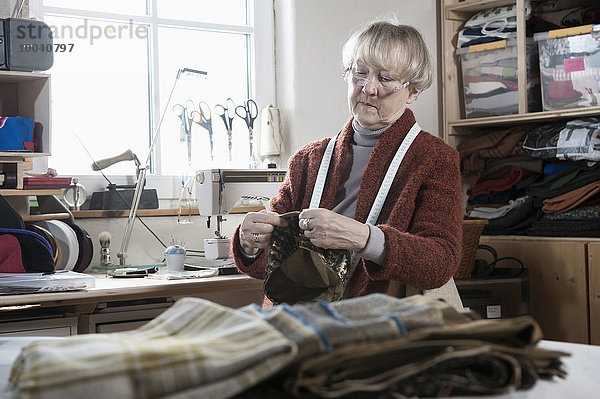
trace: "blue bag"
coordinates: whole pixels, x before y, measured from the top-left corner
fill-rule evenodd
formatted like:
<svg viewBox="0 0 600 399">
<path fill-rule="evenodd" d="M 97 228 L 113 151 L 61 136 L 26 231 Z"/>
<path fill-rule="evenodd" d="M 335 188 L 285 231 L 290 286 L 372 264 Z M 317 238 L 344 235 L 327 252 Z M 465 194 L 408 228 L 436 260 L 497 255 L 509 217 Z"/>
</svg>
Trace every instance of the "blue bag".
<svg viewBox="0 0 600 399">
<path fill-rule="evenodd" d="M 33 152 L 34 150 L 33 138 L 34 126 L 35 120 L 21 117 L 0 117 L 0 151 L 22 151 Z"/>
</svg>

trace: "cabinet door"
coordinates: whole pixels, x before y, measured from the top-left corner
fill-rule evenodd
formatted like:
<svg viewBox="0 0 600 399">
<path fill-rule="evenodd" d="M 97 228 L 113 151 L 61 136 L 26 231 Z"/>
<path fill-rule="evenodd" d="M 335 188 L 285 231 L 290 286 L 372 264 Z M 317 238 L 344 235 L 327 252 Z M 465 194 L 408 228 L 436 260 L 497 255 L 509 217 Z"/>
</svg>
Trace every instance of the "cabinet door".
<svg viewBox="0 0 600 399">
<path fill-rule="evenodd" d="M 545 339 L 582 343 L 589 343 L 589 335 L 587 271 L 586 241 L 569 241 L 549 239 L 538 239 L 527 237 L 518 237 L 496 238 L 489 236 L 481 238 L 481 243 L 490 245 L 497 250 L 499 257 L 508 256 L 518 257 L 529 270 L 531 303 L 531 316 L 540 324 Z"/>
<path fill-rule="evenodd" d="M 0 323 L 0 336 L 5 337 L 41 336 L 64 337 L 78 334 L 77 333 L 77 317 L 64 317 L 66 318 L 43 319 Z"/>
<path fill-rule="evenodd" d="M 596 345 L 600 345 L 600 242 L 593 242 L 588 244 L 588 265 L 589 291 L 590 337 L 590 343 Z"/>
</svg>

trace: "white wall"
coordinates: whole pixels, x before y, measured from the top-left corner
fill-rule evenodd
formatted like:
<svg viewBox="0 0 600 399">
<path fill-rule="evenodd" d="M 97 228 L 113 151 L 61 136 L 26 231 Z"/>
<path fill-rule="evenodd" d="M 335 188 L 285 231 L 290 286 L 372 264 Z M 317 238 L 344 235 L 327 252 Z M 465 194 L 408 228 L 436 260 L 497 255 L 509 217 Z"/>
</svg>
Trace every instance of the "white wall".
<svg viewBox="0 0 600 399">
<path fill-rule="evenodd" d="M 400 23 L 412 25 L 419 29 L 424 36 L 432 54 L 434 71 L 438 70 L 437 55 L 437 8 L 435 0 L 339 0 L 274 0 L 275 5 L 277 104 L 282 109 L 285 144 L 285 151 L 280 159 L 285 160 L 303 145 L 311 141 L 336 134 L 343 126 L 350 116 L 347 105 L 346 84 L 341 77 L 342 68 L 341 55 L 342 46 L 353 31 L 371 20 L 386 14 L 395 13 Z M 438 81 L 437 76 L 431 87 L 420 95 L 417 101 L 409 107 L 414 111 L 421 128 L 439 136 Z"/>
<path fill-rule="evenodd" d="M 0 18 L 4 18 L 13 17 L 15 13 L 19 8 L 21 4 L 21 0 L 0 0 Z M 29 18 L 29 2 L 30 1 L 26 0 L 23 7 L 20 18 Z"/>
<path fill-rule="evenodd" d="M 214 238 L 215 218 L 209 229 L 207 225 L 207 217 L 193 216 L 191 224 L 177 224 L 177 217 L 142 217 L 143 221 L 155 232 L 166 245 L 170 245 L 172 237 L 176 242 L 186 244 L 187 249 L 203 250 L 203 238 Z M 127 218 L 92 218 L 88 219 L 76 219 L 76 223 L 87 231 L 92 239 L 94 247 L 94 252 L 91 266 L 100 264 L 100 245 L 98 239 L 99 234 L 104 231 L 108 231 L 112 236 L 110 248 L 112 262 L 116 265 L 120 264 L 117 255 L 120 248 L 124 232 L 127 224 Z M 164 250 L 160 242 L 137 220 L 134 225 L 128 250 L 128 263 L 134 265 L 145 265 L 161 263 Z M 229 237 L 244 216 L 237 214 L 227 216 L 223 226 L 223 232 Z M 199 259 L 191 258 L 187 261 L 196 265 Z"/>
</svg>

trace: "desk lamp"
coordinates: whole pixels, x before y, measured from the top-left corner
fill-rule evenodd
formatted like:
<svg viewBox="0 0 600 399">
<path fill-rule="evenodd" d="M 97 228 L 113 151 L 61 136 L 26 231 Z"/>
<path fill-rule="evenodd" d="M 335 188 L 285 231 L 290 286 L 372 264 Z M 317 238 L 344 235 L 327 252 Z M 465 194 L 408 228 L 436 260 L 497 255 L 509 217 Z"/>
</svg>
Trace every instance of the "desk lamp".
<svg viewBox="0 0 600 399">
<path fill-rule="evenodd" d="M 160 118 L 159 123 L 154 132 L 148 154 L 144 164 L 139 169 L 133 198 L 126 228 L 122 240 L 120 249 L 117 255 L 119 259 L 119 264 L 123 266 L 126 265 L 127 251 L 134 223 L 141 197 L 146 181 L 146 175 L 150 165 L 150 161 L 153 149 L 160 134 L 160 129 L 178 81 L 183 76 L 195 76 L 204 78 L 207 74 L 206 72 L 187 68 L 178 69 L 177 75 L 170 92 L 167 102 Z"/>
</svg>

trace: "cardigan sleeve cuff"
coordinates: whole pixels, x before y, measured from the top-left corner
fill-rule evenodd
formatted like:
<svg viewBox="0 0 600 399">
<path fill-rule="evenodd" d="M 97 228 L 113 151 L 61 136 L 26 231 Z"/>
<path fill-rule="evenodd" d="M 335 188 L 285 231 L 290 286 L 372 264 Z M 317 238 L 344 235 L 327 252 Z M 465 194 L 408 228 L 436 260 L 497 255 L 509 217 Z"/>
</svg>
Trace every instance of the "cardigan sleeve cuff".
<svg viewBox="0 0 600 399">
<path fill-rule="evenodd" d="M 268 251 L 261 250 L 257 253 L 256 257 L 252 257 L 252 255 L 247 255 L 246 259 L 244 259 L 244 253 L 239 240 L 239 230 L 240 226 L 238 225 L 234 232 L 231 242 L 231 255 L 236 266 L 241 272 L 249 275 L 252 277 L 259 279 L 264 279 L 264 266 Z"/>
<path fill-rule="evenodd" d="M 239 251 L 240 257 L 244 265 L 248 266 L 252 263 L 261 255 L 263 250 L 261 249 L 255 254 L 254 255 L 248 254 L 244 251 L 243 247 L 240 246 Z"/>
<path fill-rule="evenodd" d="M 378 227 L 371 224 L 367 223 L 368 228 L 369 226 L 370 233 L 369 238 L 365 247 L 363 250 L 357 253 L 358 256 L 366 260 L 371 261 L 379 265 L 384 265 L 386 256 L 385 241 L 385 235 L 383 231 Z"/>
</svg>

